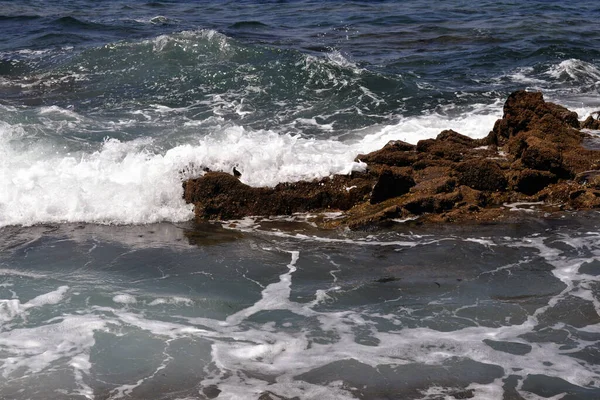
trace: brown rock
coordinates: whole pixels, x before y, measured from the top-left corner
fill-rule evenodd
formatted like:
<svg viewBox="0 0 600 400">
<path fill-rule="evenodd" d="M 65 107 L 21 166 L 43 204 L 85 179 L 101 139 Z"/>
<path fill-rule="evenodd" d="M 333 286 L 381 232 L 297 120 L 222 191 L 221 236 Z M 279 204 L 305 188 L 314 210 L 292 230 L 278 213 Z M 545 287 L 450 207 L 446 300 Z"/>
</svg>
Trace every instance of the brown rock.
<svg viewBox="0 0 600 400">
<path fill-rule="evenodd" d="M 540 191 L 550 184 L 555 183 L 558 179 L 556 175 L 550 172 L 526 169 L 519 172 L 515 178 L 515 190 L 526 195 L 532 195 Z"/>
<path fill-rule="evenodd" d="M 543 140 L 537 137 L 531 136 L 525 140 L 526 145 L 520 157 L 524 166 L 533 169 L 547 171 L 563 176 L 566 173 L 562 167 L 562 157 L 555 144 Z"/>
<path fill-rule="evenodd" d="M 458 182 L 463 185 L 465 185 L 477 190 L 492 191 L 501 191 L 505 189 L 507 185 L 507 181 L 502 170 L 497 163 L 491 160 L 483 159 L 476 159 L 461 163 L 455 168 L 458 172 Z"/>
<path fill-rule="evenodd" d="M 581 128 L 585 129 L 589 129 L 596 130 L 600 129 L 600 120 L 597 118 L 600 116 L 600 112 L 598 111 L 587 117 L 586 120 L 581 123 Z M 596 118 L 594 118 L 594 115 L 596 115 Z"/>
<path fill-rule="evenodd" d="M 435 140 L 433 139 L 425 139 L 423 140 L 419 140 L 417 143 L 416 147 L 416 151 L 420 153 L 428 152 L 431 146 L 435 144 Z"/>
<path fill-rule="evenodd" d="M 371 204 L 376 204 L 393 197 L 397 197 L 407 193 L 415 184 L 414 179 L 408 175 L 399 173 L 395 173 L 390 169 L 385 169 L 380 175 L 375 185 L 371 194 L 370 201 Z"/>
<path fill-rule="evenodd" d="M 415 162 L 417 159 L 416 155 L 414 154 L 415 146 L 399 140 L 397 141 L 390 141 L 381 149 L 365 155 L 359 155 L 356 159 L 371 165 L 372 164 L 382 164 L 390 166 L 408 166 Z"/>
<path fill-rule="evenodd" d="M 584 209 L 589 209 L 600 208 L 600 191 L 596 190 L 586 189 L 578 189 L 580 190 L 572 191 L 569 195 L 569 206 L 573 209 L 577 210 Z"/>
<path fill-rule="evenodd" d="M 542 118 L 546 117 L 550 119 L 552 123 L 562 127 L 579 129 L 578 115 L 561 106 L 545 102 L 541 93 L 535 92 L 518 91 L 509 95 L 503 109 L 503 118 L 497 121 L 492 132 L 488 138 L 488 142 L 500 145 L 503 145 L 507 140 L 521 132 L 526 132 L 536 128 Z"/>
<path fill-rule="evenodd" d="M 440 142 L 453 143 L 461 145 L 464 147 L 469 148 L 477 146 L 480 144 L 480 141 L 467 136 L 456 132 L 452 130 L 444 130 L 436 137 L 436 141 Z"/>
<path fill-rule="evenodd" d="M 264 196 L 270 196 L 272 193 L 272 189 L 264 188 L 253 188 L 242 183 L 236 178 L 230 174 L 219 172 L 208 172 L 203 177 L 185 182 L 184 187 L 184 197 L 187 203 L 194 203 L 196 217 L 201 218 L 220 219 L 224 220 L 229 219 L 237 219 L 249 215 L 255 215 L 255 211 L 260 198 Z"/>
<path fill-rule="evenodd" d="M 458 191 L 451 193 L 447 193 L 435 195 L 429 195 L 416 196 L 404 204 L 403 208 L 415 215 L 420 215 L 426 213 L 438 213 L 452 209 L 456 204 L 462 200 L 462 194 Z"/>
<path fill-rule="evenodd" d="M 453 178 L 447 178 L 440 182 L 437 186 L 436 184 L 435 189 L 434 189 L 436 193 L 448 193 L 454 191 L 455 188 L 457 184 L 456 180 Z"/>
<path fill-rule="evenodd" d="M 428 159 L 440 159 L 455 162 L 462 161 L 467 153 L 472 149 L 478 146 L 481 142 L 451 130 L 445 130 L 440 133 L 436 139 L 432 139 L 422 140 L 417 143 L 417 152 L 420 153 L 420 161 Z"/>
<path fill-rule="evenodd" d="M 562 166 L 568 174 L 565 178 L 570 178 L 575 176 L 579 173 L 600 168 L 600 151 L 584 149 L 580 146 L 574 146 L 562 152 Z"/>
<path fill-rule="evenodd" d="M 391 141 L 380 150 L 357 157 L 368 164 L 367 172 L 306 182 L 282 183 L 273 188 L 251 188 L 229 174 L 208 171 L 204 176 L 184 182 L 184 200 L 195 204 L 196 219 L 236 219 L 250 215 L 270 215 L 333 210 L 345 211 L 341 218 L 320 222 L 326 227 L 345 226 L 355 229 L 384 226 L 395 219 L 418 215 L 420 221 L 442 222 L 457 221 L 492 221 L 518 218 L 501 204 L 537 199 L 545 202 L 550 209 L 584 209 L 600 207 L 600 147 L 593 137 L 578 130 L 577 114 L 557 105 L 545 102 L 541 93 L 520 92 L 512 93 L 506 101 L 503 118 L 497 121 L 492 132 L 485 140 L 475 140 L 450 130 L 441 132 L 437 138 L 419 141 L 416 146 L 400 141 Z M 593 117 L 584 126 L 596 126 Z"/>
<path fill-rule="evenodd" d="M 592 170 L 588 171 L 585 171 L 578 174 L 574 179 L 574 181 L 584 186 L 589 187 L 596 189 L 600 189 L 600 170 Z"/>
<path fill-rule="evenodd" d="M 327 209 L 346 210 L 363 200 L 371 191 L 373 181 L 367 177 L 357 177 L 338 176 L 317 181 L 289 183 L 282 183 L 273 188 L 255 188 L 244 184 L 232 175 L 220 172 L 209 172 L 202 177 L 186 181 L 184 185 L 184 197 L 187 202 L 194 203 L 196 217 L 202 219 L 236 219 L 252 215 L 288 215 L 293 213 Z"/>
</svg>

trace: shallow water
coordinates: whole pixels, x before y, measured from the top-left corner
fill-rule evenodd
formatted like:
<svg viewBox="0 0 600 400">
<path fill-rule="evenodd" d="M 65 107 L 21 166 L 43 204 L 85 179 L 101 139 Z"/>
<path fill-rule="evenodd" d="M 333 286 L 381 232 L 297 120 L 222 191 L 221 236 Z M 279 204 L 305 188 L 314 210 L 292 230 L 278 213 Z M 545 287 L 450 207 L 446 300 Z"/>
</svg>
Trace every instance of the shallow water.
<svg viewBox="0 0 600 400">
<path fill-rule="evenodd" d="M 598 286 L 600 271 L 599 218 L 597 212 L 583 217 L 485 226 L 439 227 L 403 226 L 374 234 L 320 231 L 303 223 L 256 222 L 226 229 L 219 225 L 161 224 L 143 226 L 51 225 L 0 230 L 1 255 L 0 306 L 1 397 L 18 399 L 72 398 L 117 399 L 257 398 L 270 392 L 271 398 L 358 399 L 536 399 L 540 398 L 593 399 L 600 397 L 598 348 L 600 337 Z"/>
</svg>

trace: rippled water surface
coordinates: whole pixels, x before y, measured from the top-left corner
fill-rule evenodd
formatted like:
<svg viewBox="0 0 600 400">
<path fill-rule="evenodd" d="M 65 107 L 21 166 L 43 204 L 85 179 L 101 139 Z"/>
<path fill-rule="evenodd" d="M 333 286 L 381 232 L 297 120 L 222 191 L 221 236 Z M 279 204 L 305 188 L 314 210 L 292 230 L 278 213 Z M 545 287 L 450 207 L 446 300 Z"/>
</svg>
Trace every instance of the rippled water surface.
<svg viewBox="0 0 600 400">
<path fill-rule="evenodd" d="M 375 234 L 322 232 L 301 224 L 260 221 L 226 230 L 219 225 L 165 224 L 116 228 L 93 225 L 47 225 L 28 228 L 3 228 L 0 288 L 0 349 L 2 353 L 0 392 L 4 398 L 132 398 L 189 399 L 193 398 L 428 399 L 476 398 L 481 399 L 595 399 L 600 396 L 598 287 L 600 268 L 598 214 L 581 218 L 476 227 L 405 227 Z"/>
</svg>

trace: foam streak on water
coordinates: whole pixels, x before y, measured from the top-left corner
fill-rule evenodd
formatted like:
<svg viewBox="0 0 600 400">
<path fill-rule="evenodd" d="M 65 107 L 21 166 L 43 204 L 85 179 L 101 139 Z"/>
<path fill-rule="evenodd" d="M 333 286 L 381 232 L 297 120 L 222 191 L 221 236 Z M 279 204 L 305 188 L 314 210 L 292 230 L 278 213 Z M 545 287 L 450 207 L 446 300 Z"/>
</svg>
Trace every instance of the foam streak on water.
<svg viewBox="0 0 600 400">
<path fill-rule="evenodd" d="M 222 243 L 228 255 L 221 262 L 205 261 L 198 275 L 198 248 L 171 249 L 169 244 L 149 241 L 146 249 L 97 240 L 103 230 L 64 232 L 24 247 L 34 260 L 54 251 L 54 247 L 76 245 L 88 268 L 72 273 L 53 274 L 63 285 L 42 276 L 14 274 L 5 268 L 1 284 L 3 324 L 0 329 L 0 349 L 6 356 L 0 368 L 4 380 L 0 391 L 4 396 L 42 373 L 56 384 L 43 380 L 25 390 L 32 396 L 44 385 L 58 396 L 90 398 L 146 398 L 150 392 L 162 398 L 200 398 L 217 394 L 224 399 L 256 398 L 268 392 L 278 396 L 316 399 L 377 398 L 377 392 L 409 399 L 437 399 L 472 394 L 474 398 L 501 399 L 519 394 L 523 398 L 596 398 L 600 376 L 595 350 L 600 339 L 600 309 L 596 288 L 600 284 L 598 234 L 581 229 L 561 228 L 555 233 L 530 233 L 522 237 L 490 236 L 481 231 L 475 238 L 429 232 L 342 237 L 274 236 L 258 229 L 243 242 Z M 20 263 L 18 246 L 12 256 L 1 259 L 4 264 Z M 88 286 L 79 275 L 97 274 Z M 463 263 L 474 254 L 480 254 L 478 264 Z M 131 259 L 145 260 L 132 271 Z M 331 250 L 326 258 L 320 257 L 323 245 Z M 173 231 L 171 241 L 180 240 L 181 231 Z M 87 251 L 92 238 L 96 244 L 91 253 Z M 253 264 L 252 259 L 263 259 L 263 265 Z M 138 275 L 151 273 L 145 280 Z"/>
</svg>

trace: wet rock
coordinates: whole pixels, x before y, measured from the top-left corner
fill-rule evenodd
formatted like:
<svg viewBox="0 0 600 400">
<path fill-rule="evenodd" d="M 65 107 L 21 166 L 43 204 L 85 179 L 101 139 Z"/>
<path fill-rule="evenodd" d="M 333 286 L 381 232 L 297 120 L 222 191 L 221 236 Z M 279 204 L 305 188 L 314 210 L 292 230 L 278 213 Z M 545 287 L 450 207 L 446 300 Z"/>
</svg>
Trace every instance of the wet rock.
<svg viewBox="0 0 600 400">
<path fill-rule="evenodd" d="M 416 155 L 414 154 L 415 146 L 399 140 L 397 141 L 390 141 L 381 149 L 365 155 L 359 155 L 355 160 L 364 162 L 368 164 L 381 164 L 389 166 L 400 166 L 398 167 L 408 166 L 415 162 L 417 159 Z"/>
<path fill-rule="evenodd" d="M 317 181 L 278 184 L 275 188 L 256 188 L 246 185 L 230 174 L 219 172 L 210 172 L 199 178 L 186 181 L 184 185 L 184 198 L 187 202 L 194 203 L 196 217 L 200 219 L 218 219 L 222 220 L 237 219 L 253 215 L 287 215 L 298 212 L 306 212 L 316 210 L 346 210 L 352 207 L 370 193 L 373 183 L 371 178 L 365 177 L 338 176 Z"/>
<path fill-rule="evenodd" d="M 541 171 L 526 169 L 519 172 L 515 177 L 515 189 L 519 192 L 528 195 L 532 195 L 540 191 L 550 184 L 555 183 L 558 179 L 556 175 L 547 171 Z"/>
<path fill-rule="evenodd" d="M 418 153 L 421 153 L 421 159 L 439 159 L 454 162 L 458 162 L 464 159 L 465 155 L 472 149 L 476 147 L 480 144 L 480 141 L 468 137 L 452 130 L 444 130 L 434 139 L 422 140 L 418 142 L 416 148 Z"/>
<path fill-rule="evenodd" d="M 300 400 L 300 398 L 296 396 L 292 398 L 278 395 L 270 391 L 264 391 L 266 392 L 262 392 L 258 398 L 258 400 Z"/>
<path fill-rule="evenodd" d="M 575 210 L 582 209 L 591 209 L 600 207 L 600 191 L 596 190 L 584 189 L 580 189 L 569 192 L 569 204 L 570 208 Z"/>
<path fill-rule="evenodd" d="M 425 139 L 423 140 L 419 140 L 417 143 L 416 147 L 416 151 L 420 153 L 424 153 L 428 152 L 430 148 L 434 145 L 435 145 L 435 140 L 433 139 Z"/>
<path fill-rule="evenodd" d="M 396 173 L 390 169 L 384 169 L 379 177 L 372 191 L 370 200 L 371 204 L 376 204 L 388 199 L 391 198 L 400 196 L 409 192 L 410 188 L 415 185 L 414 179 L 408 175 L 400 173 Z"/>
<path fill-rule="evenodd" d="M 209 399 L 213 399 L 218 397 L 221 392 L 221 390 L 215 385 L 211 385 L 204 387 L 202 390 L 204 395 Z"/>
<path fill-rule="evenodd" d="M 433 213 L 437 209 L 435 200 L 434 196 L 424 196 L 418 197 L 412 199 L 408 202 L 402 206 L 411 213 L 416 215 L 420 215 L 426 213 Z"/>
<path fill-rule="evenodd" d="M 469 390 L 465 390 L 457 391 L 449 393 L 453 398 L 458 400 L 465 399 L 469 399 L 474 398 L 474 390 L 472 389 L 467 389 Z"/>
<path fill-rule="evenodd" d="M 600 120 L 597 118 L 600 117 L 600 112 L 598 111 L 591 115 L 586 118 L 581 124 L 581 128 L 584 129 L 600 130 Z M 596 116 L 594 119 L 594 115 Z"/>
<path fill-rule="evenodd" d="M 585 171 L 578 174 L 574 179 L 574 181 L 582 185 L 593 188 L 600 189 L 600 170 L 591 170 L 589 171 Z"/>
<path fill-rule="evenodd" d="M 453 207 L 463 199 L 462 194 L 458 191 L 455 192 L 446 194 L 447 193 L 429 196 L 417 196 L 404 204 L 403 208 L 416 215 L 420 215 L 426 213 L 438 213 L 452 209 Z"/>
<path fill-rule="evenodd" d="M 448 193 L 454 191 L 457 185 L 456 179 L 452 178 L 445 178 L 447 179 L 443 179 L 440 183 L 436 185 L 434 189 L 436 193 Z"/>
<path fill-rule="evenodd" d="M 582 172 L 592 170 L 596 170 L 600 169 L 600 151 L 596 150 L 590 150 L 583 148 L 580 146 L 574 146 L 569 149 L 562 152 L 562 167 L 569 175 L 562 178 L 571 178 Z"/>
</svg>

